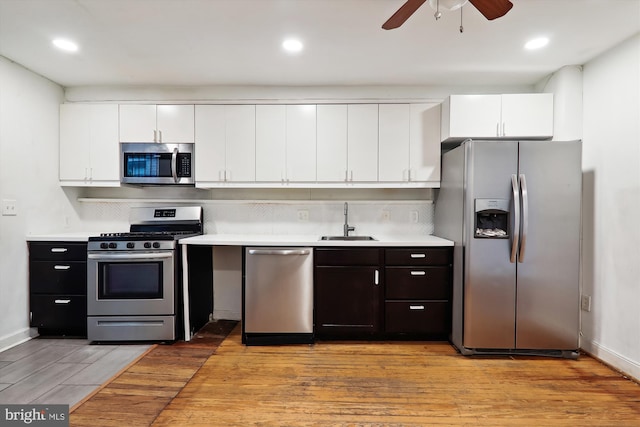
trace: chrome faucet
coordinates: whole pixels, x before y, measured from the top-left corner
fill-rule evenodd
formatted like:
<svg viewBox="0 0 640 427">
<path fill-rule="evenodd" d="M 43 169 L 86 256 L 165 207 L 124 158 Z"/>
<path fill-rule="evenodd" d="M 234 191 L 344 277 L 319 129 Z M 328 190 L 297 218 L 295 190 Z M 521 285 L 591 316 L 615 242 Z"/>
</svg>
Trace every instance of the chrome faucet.
<svg viewBox="0 0 640 427">
<path fill-rule="evenodd" d="M 345 220 L 343 228 L 343 235 L 344 237 L 348 237 L 350 231 L 354 231 L 356 227 L 352 226 L 348 226 L 348 204 L 346 201 L 344 204 L 344 214 Z"/>
</svg>

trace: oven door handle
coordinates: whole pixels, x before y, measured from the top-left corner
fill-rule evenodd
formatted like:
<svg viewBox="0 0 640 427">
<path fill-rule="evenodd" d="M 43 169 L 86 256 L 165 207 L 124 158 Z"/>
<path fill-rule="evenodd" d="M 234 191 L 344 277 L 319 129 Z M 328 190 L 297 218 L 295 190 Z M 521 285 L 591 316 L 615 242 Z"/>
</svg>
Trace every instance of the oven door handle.
<svg viewBox="0 0 640 427">
<path fill-rule="evenodd" d="M 143 253 L 135 254 L 137 253 L 108 254 L 110 255 L 98 253 L 94 254 L 88 254 L 87 257 L 90 260 L 106 261 L 117 260 L 125 260 L 129 261 L 132 260 L 155 259 L 153 260 L 161 259 L 165 259 L 172 258 L 174 255 L 172 251 L 167 253 Z"/>
</svg>

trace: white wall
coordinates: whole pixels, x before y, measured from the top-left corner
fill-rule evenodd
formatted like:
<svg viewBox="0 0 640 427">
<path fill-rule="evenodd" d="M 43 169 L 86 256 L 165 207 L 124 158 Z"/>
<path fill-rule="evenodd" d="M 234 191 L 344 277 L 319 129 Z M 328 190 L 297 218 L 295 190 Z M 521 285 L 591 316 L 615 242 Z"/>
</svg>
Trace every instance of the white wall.
<svg viewBox="0 0 640 427">
<path fill-rule="evenodd" d="M 41 231 L 62 230 L 73 225 L 73 218 L 65 223 L 65 216 L 75 211 L 69 200 L 75 200 L 75 195 L 68 196 L 58 185 L 58 149 L 59 105 L 63 100 L 63 89 L 58 85 L 31 72 L 0 56 L 0 199 L 16 200 L 17 216 L 0 216 L 0 350 L 29 336 L 28 283 L 28 252 L 25 237 L 28 231 Z"/>
<path fill-rule="evenodd" d="M 592 312 L 582 312 L 582 348 L 638 379 L 640 374 L 640 251 L 640 33 L 586 64 L 583 75 L 584 94 L 583 163 L 583 294 L 592 295 Z"/>
<path fill-rule="evenodd" d="M 568 65 L 557 71 L 544 80 L 536 87 L 539 92 L 554 93 L 554 124 L 553 139 L 557 141 L 563 141 L 578 140 L 582 139 L 583 125 L 582 115 L 583 113 L 583 85 L 582 66 L 578 65 Z"/>
</svg>

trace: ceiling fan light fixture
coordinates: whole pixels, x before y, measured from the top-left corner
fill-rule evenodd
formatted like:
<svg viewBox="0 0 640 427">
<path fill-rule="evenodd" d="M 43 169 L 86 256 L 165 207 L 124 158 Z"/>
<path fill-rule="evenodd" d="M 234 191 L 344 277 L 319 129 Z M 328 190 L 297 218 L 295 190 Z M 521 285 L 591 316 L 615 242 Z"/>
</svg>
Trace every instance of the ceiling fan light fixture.
<svg viewBox="0 0 640 427">
<path fill-rule="evenodd" d="M 545 37 L 540 37 L 529 40 L 525 45 L 525 49 L 530 50 L 534 50 L 542 48 L 546 46 L 549 42 L 549 38 Z"/>
<path fill-rule="evenodd" d="M 437 11 L 439 10 L 450 11 L 454 11 L 464 6 L 469 0 L 429 0 L 429 4 L 432 9 Z"/>
</svg>

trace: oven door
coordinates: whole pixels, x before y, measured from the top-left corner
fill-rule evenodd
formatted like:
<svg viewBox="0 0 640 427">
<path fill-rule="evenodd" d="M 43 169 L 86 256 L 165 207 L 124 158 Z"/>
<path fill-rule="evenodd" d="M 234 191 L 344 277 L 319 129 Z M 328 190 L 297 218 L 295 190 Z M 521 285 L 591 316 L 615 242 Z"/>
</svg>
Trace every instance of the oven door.
<svg viewBox="0 0 640 427">
<path fill-rule="evenodd" d="M 89 252 L 87 266 L 88 283 L 87 296 L 87 315 L 92 316 L 130 315 L 174 315 L 176 310 L 175 303 L 175 259 L 174 251 L 160 251 L 158 252 Z"/>
</svg>

